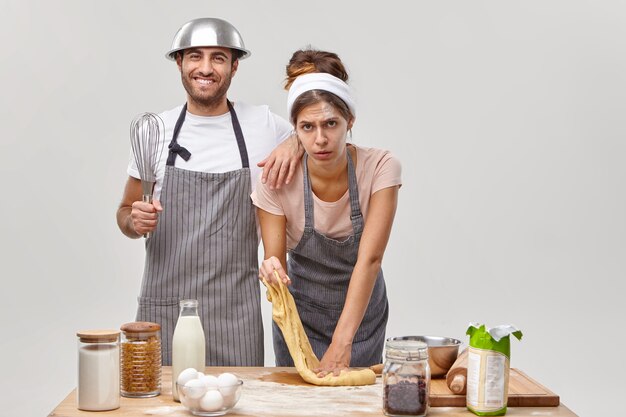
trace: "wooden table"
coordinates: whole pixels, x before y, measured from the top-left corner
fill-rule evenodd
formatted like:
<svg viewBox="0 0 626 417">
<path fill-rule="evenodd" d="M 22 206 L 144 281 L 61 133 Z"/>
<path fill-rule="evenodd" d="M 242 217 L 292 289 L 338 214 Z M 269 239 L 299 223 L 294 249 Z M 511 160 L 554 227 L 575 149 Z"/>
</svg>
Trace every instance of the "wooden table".
<svg viewBox="0 0 626 417">
<path fill-rule="evenodd" d="M 239 376 L 244 382 L 241 398 L 235 407 L 227 416 L 266 416 L 270 417 L 323 416 L 384 416 L 382 409 L 382 385 L 379 377 L 375 385 L 360 387 L 318 387 L 305 383 L 293 368 L 261 367 L 207 367 L 205 373 L 215 375 L 228 371 Z M 145 417 L 152 415 L 172 417 L 186 417 L 193 416 L 181 404 L 173 401 L 171 393 L 171 367 L 163 367 L 161 395 L 153 398 L 140 399 L 120 398 L 120 409 L 103 412 L 87 412 L 76 409 L 76 389 L 71 392 L 49 415 L 54 417 L 101 416 Z M 509 407 L 506 415 L 522 417 L 577 417 L 574 413 L 562 404 L 556 407 Z M 428 416 L 466 417 L 474 415 L 463 407 L 431 407 Z"/>
</svg>

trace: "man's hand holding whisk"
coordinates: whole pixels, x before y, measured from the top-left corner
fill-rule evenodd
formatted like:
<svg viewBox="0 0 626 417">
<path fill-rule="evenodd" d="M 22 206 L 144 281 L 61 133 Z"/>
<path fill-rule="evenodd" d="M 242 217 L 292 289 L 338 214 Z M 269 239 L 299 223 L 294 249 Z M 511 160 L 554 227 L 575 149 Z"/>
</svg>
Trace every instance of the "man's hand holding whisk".
<svg viewBox="0 0 626 417">
<path fill-rule="evenodd" d="M 153 199 L 151 203 L 140 201 L 135 201 L 132 205 L 130 217 L 134 230 L 139 236 L 144 235 L 155 230 L 157 226 L 159 213 L 163 211 L 162 207 L 159 200 Z"/>
</svg>

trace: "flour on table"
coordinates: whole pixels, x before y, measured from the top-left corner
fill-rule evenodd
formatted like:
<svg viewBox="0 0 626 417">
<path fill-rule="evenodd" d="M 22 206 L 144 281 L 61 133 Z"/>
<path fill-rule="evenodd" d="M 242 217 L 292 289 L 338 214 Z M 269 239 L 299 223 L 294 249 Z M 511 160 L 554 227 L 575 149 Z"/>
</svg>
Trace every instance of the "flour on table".
<svg viewBox="0 0 626 417">
<path fill-rule="evenodd" d="M 249 379 L 244 379 L 244 383 L 241 398 L 232 412 L 248 415 L 296 416 L 301 415 L 334 416 L 343 413 L 380 413 L 382 409 L 382 385 L 379 378 L 374 385 L 358 386 L 337 386 L 333 387 L 309 385 L 294 385 Z M 332 403 L 332 407 L 325 406 Z M 336 408 L 339 403 L 341 408 Z"/>
<path fill-rule="evenodd" d="M 144 414 L 151 415 L 169 415 L 173 413 L 178 412 L 186 413 L 186 411 L 185 407 L 181 405 L 182 406 L 167 406 L 159 407 L 148 409 L 144 411 Z"/>
</svg>

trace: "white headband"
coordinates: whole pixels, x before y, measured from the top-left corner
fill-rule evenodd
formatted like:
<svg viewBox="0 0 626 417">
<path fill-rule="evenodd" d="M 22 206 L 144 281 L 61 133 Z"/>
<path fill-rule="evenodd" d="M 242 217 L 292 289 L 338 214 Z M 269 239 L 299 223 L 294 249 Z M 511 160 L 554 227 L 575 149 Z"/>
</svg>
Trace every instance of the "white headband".
<svg viewBox="0 0 626 417">
<path fill-rule="evenodd" d="M 313 90 L 323 90 L 331 93 L 337 96 L 345 102 L 354 117 L 356 114 L 356 110 L 350 87 L 342 80 L 328 73 L 309 73 L 297 77 L 291 86 L 288 92 L 287 109 L 288 118 L 291 114 L 292 107 L 296 99 L 305 92 Z"/>
</svg>

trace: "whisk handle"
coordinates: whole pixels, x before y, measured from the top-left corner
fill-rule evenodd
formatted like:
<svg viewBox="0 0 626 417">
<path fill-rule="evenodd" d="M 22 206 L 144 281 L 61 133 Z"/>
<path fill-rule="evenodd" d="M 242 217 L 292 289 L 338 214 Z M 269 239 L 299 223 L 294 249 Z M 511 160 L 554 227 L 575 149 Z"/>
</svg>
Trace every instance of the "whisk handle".
<svg viewBox="0 0 626 417">
<path fill-rule="evenodd" d="M 148 203 L 152 203 L 152 194 L 144 194 L 142 198 L 142 201 Z M 147 239 L 151 237 L 151 233 L 149 232 L 143 235 L 144 238 Z"/>
</svg>

